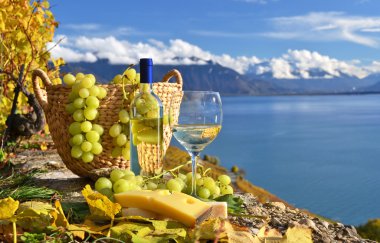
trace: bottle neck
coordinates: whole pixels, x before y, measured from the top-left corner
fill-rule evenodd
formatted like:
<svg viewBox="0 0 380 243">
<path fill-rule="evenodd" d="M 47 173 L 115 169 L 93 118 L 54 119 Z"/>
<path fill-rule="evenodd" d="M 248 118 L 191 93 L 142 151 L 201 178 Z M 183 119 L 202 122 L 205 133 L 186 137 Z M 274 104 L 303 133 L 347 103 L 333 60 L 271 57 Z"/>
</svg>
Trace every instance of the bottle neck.
<svg viewBox="0 0 380 243">
<path fill-rule="evenodd" d="M 150 93 L 152 89 L 152 83 L 140 83 L 139 85 L 139 89 L 140 93 Z"/>
</svg>

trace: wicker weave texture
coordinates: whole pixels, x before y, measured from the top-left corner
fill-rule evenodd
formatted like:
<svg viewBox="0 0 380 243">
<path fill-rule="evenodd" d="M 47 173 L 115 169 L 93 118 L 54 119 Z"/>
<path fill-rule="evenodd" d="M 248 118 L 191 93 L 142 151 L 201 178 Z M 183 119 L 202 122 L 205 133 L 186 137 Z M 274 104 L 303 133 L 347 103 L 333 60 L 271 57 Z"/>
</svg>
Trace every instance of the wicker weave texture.
<svg viewBox="0 0 380 243">
<path fill-rule="evenodd" d="M 52 138 L 59 154 L 66 166 L 74 173 L 80 176 L 94 178 L 99 169 L 120 168 L 129 168 L 129 161 L 119 157 L 115 158 L 111 157 L 111 152 L 114 146 L 112 137 L 108 133 L 110 127 L 118 121 L 118 114 L 122 106 L 123 98 L 122 89 L 120 85 L 100 85 L 107 89 L 107 96 L 100 101 L 100 105 L 98 109 L 99 117 L 93 122 L 102 125 L 104 129 L 104 133 L 101 138 L 101 143 L 103 147 L 103 152 L 99 155 L 95 156 L 91 163 L 86 163 L 79 159 L 71 158 L 71 147 L 69 144 L 70 135 L 68 131 L 69 125 L 74 121 L 71 115 L 66 112 L 65 108 L 68 103 L 68 96 L 72 89 L 63 85 L 52 85 L 45 75 L 40 70 L 36 70 L 35 75 L 41 78 L 46 86 L 46 90 L 40 89 L 36 77 L 33 78 L 34 91 L 42 107 L 43 107 Z M 182 78 L 180 74 L 177 70 L 172 70 L 165 76 L 161 82 L 153 83 L 153 91 L 158 95 L 162 102 L 164 107 L 164 114 L 168 114 L 169 110 L 171 95 L 174 92 L 182 90 Z M 164 125 L 164 152 L 168 148 L 172 135 L 169 125 Z M 177 78 L 177 83 L 169 83 L 168 80 L 173 77 Z M 126 92 L 133 92 L 133 86 L 126 86 Z M 124 107 L 129 110 L 129 104 L 124 103 Z M 145 153 L 154 153 L 154 151 L 149 151 L 148 146 Z"/>
</svg>

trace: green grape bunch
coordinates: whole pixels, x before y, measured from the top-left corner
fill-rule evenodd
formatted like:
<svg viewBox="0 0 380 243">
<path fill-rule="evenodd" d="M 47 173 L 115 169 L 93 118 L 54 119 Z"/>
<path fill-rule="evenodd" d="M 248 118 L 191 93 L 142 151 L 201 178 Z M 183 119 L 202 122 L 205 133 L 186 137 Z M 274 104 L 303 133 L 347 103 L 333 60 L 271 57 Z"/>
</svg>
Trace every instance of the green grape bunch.
<svg viewBox="0 0 380 243">
<path fill-rule="evenodd" d="M 126 160 L 130 160 L 130 132 L 129 128 L 130 122 L 130 116 L 129 111 L 125 109 L 124 104 L 120 110 L 118 116 L 119 120 L 111 126 L 109 130 L 109 134 L 113 139 L 113 144 L 114 146 L 110 155 L 115 158 L 121 156 Z M 134 93 L 127 93 L 124 88 L 124 85 L 134 85 L 140 83 L 140 74 L 134 69 L 130 66 L 125 70 L 123 74 L 117 74 L 111 82 L 111 84 L 122 85 L 123 92 L 124 96 L 124 100 L 128 101 L 128 100 L 133 98 Z"/>
<path fill-rule="evenodd" d="M 90 74 L 77 73 L 76 76 L 70 73 L 63 76 L 63 81 L 67 86 L 71 87 L 71 91 L 68 97 L 69 102 L 66 106 L 66 111 L 72 115 L 74 122 L 70 124 L 69 129 L 68 129 L 71 136 L 69 141 L 71 148 L 71 155 L 73 158 L 80 159 L 86 163 L 92 162 L 95 156 L 101 154 L 103 150 L 103 146 L 101 144 L 101 137 L 104 133 L 104 129 L 100 124 L 96 124 L 95 121 L 99 115 L 98 108 L 100 104 L 100 100 L 105 98 L 107 94 L 107 90 L 103 87 L 96 85 L 96 80 L 94 75 Z"/>
<path fill-rule="evenodd" d="M 113 200 L 113 193 L 121 193 L 133 190 L 151 190 L 166 189 L 172 191 L 182 192 L 191 195 L 191 184 L 192 174 L 191 172 L 184 174 L 178 171 L 178 167 L 173 169 L 166 171 L 159 175 L 152 177 L 144 177 L 140 175 L 135 175 L 131 170 L 113 169 L 109 178 L 102 177 L 97 180 L 95 184 L 95 189 L 99 192 Z M 212 200 L 224 195 L 234 193 L 233 187 L 231 185 L 231 178 L 227 175 L 219 175 L 216 181 L 211 177 L 207 176 L 207 169 L 205 173 L 196 173 L 197 189 L 197 195 L 201 198 L 207 200 Z M 170 174 L 171 178 L 164 177 L 165 174 Z"/>
</svg>

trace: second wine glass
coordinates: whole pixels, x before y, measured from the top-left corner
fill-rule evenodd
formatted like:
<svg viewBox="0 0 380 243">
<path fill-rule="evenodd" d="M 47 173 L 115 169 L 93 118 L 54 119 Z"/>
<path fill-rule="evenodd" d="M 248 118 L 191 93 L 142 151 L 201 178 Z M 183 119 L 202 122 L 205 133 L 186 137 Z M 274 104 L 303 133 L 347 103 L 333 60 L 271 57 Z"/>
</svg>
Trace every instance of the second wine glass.
<svg viewBox="0 0 380 243">
<path fill-rule="evenodd" d="M 222 121 L 222 105 L 220 96 L 218 92 L 206 91 L 181 91 L 172 94 L 171 105 L 169 121 L 174 136 L 190 155 L 192 160 L 192 172 L 191 195 L 197 198 L 196 179 L 197 165 L 196 160 L 201 151 L 216 138 L 221 129 Z M 178 109 L 174 109 L 179 107 L 179 114 L 174 114 Z"/>
</svg>

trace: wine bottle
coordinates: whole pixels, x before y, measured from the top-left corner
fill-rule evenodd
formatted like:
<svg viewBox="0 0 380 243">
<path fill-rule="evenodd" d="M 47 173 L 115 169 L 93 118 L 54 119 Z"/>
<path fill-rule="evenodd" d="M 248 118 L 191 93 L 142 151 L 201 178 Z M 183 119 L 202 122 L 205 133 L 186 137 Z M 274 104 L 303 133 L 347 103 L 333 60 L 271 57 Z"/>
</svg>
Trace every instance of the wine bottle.
<svg viewBox="0 0 380 243">
<path fill-rule="evenodd" d="M 135 96 L 131 104 L 131 112 L 130 129 L 131 167 L 135 174 L 150 175 L 161 173 L 163 166 L 163 146 L 163 107 L 161 102 L 157 95 L 152 91 L 153 73 L 153 62 L 151 58 L 140 59 L 140 81 L 139 90 Z"/>
</svg>

